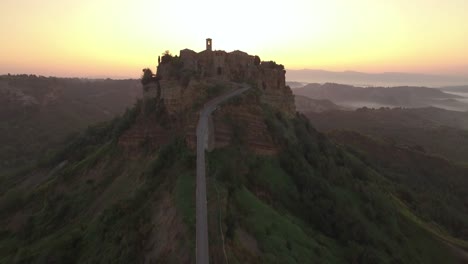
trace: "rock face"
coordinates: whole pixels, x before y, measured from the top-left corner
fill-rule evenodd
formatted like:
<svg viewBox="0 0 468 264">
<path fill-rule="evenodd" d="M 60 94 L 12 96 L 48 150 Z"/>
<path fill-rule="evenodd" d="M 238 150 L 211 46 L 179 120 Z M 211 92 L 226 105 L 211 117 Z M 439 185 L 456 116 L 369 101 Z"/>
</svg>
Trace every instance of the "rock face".
<svg viewBox="0 0 468 264">
<path fill-rule="evenodd" d="M 260 155 L 273 155 L 278 153 L 279 148 L 271 136 L 263 114 L 263 110 L 260 106 L 259 98 L 247 93 L 238 98 L 233 102 L 225 104 L 213 114 L 213 120 L 214 148 L 219 148 L 224 147 L 233 143 L 236 145 L 243 144 L 253 152 Z"/>
<path fill-rule="evenodd" d="M 257 97 L 246 94 L 241 97 L 236 99 L 236 103 L 227 103 L 214 112 L 209 124 L 210 134 L 215 135 L 209 138 L 209 151 L 213 149 L 225 147 L 231 144 L 243 144 L 253 152 L 259 155 L 273 155 L 277 154 L 279 150 L 278 146 L 271 136 L 264 118 L 262 108 L 261 108 Z M 196 128 L 198 120 L 198 113 L 192 113 L 187 120 L 184 131 L 186 142 L 190 149 L 196 149 Z"/>
<path fill-rule="evenodd" d="M 228 145 L 237 140 L 244 141 L 243 143 L 253 152 L 259 155 L 272 155 L 277 154 L 278 149 L 269 133 L 268 128 L 262 116 L 260 107 L 253 105 L 249 107 L 239 106 L 225 106 L 218 112 L 216 112 L 213 118 L 214 128 L 214 148 L 220 148 Z"/>
<path fill-rule="evenodd" d="M 258 56 L 254 56 L 238 50 L 231 52 L 211 50 L 211 41 L 208 49 L 198 53 L 188 49 L 181 50 L 179 56 L 174 56 L 167 54 L 162 57 L 158 66 L 156 76 L 160 83 L 161 91 L 161 97 L 165 102 L 168 108 L 169 112 L 174 113 L 181 112 L 189 108 L 200 94 L 200 88 L 204 83 L 218 81 L 244 83 L 248 83 L 257 88 L 261 91 L 261 101 L 273 107 L 282 112 L 287 116 L 291 116 L 295 114 L 294 97 L 291 90 L 285 83 L 285 73 L 284 66 L 271 61 L 267 62 L 262 62 Z M 154 85 L 148 85 L 145 89 L 145 97 L 153 97 L 155 94 L 154 89 L 158 88 Z"/>
<path fill-rule="evenodd" d="M 266 103 L 277 109 L 283 113 L 288 116 L 294 115 L 296 111 L 295 106 L 294 100 L 294 96 L 290 88 L 285 83 L 285 75 L 286 71 L 282 65 L 277 65 L 273 62 L 262 62 L 258 69 L 258 77 L 255 79 L 258 86 L 262 92 L 261 98 L 262 102 Z"/>
</svg>

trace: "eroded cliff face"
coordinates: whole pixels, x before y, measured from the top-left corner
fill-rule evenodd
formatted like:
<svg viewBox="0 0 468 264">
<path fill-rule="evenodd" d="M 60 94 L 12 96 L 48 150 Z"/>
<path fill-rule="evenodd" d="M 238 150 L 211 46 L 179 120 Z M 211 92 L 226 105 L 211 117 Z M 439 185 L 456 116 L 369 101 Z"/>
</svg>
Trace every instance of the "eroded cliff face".
<svg viewBox="0 0 468 264">
<path fill-rule="evenodd" d="M 288 116 L 293 116 L 296 112 L 294 100 L 294 96 L 289 86 L 286 86 L 285 81 L 285 74 L 286 72 L 282 66 L 278 67 L 275 63 L 269 62 L 262 62 L 259 68 L 259 74 L 256 80 L 257 87 L 262 91 L 260 98 L 261 98 L 262 102 L 269 105 Z"/>
<path fill-rule="evenodd" d="M 262 155 L 274 155 L 278 153 L 279 149 L 279 145 L 273 140 L 266 122 L 265 115 L 265 110 L 261 103 L 261 98 L 258 91 L 252 89 L 241 95 L 232 99 L 222 105 L 213 113 L 209 122 L 210 136 L 208 146 L 208 150 L 225 147 L 231 145 L 244 145 L 255 154 Z M 169 142 L 176 137 L 180 137 L 184 138 L 189 148 L 195 151 L 197 142 L 196 135 L 196 129 L 199 117 L 199 110 L 188 110 L 176 116 L 170 113 L 165 109 L 175 109 L 178 105 L 169 103 L 167 106 L 165 100 L 155 100 L 150 98 L 145 100 L 137 117 L 133 126 L 125 132 L 119 139 L 119 145 L 132 157 L 137 157 L 144 150 L 154 150 Z M 153 111 L 149 114 L 144 114 L 146 107 Z M 156 109 L 164 109 L 165 112 L 161 113 Z M 157 108 L 152 105 L 157 103 Z"/>
<path fill-rule="evenodd" d="M 219 148 L 227 146 L 231 144 L 243 144 L 254 153 L 260 155 L 274 155 L 278 153 L 279 148 L 272 139 L 264 119 L 261 107 L 257 104 L 251 104 L 244 102 L 237 104 L 232 104 L 226 105 L 213 114 L 214 148 Z"/>
<path fill-rule="evenodd" d="M 285 71 L 283 66 L 272 62 L 262 62 L 258 56 L 253 56 L 240 51 L 231 52 L 206 50 L 198 53 L 187 49 L 180 51 L 180 56 L 164 55 L 158 66 L 155 81 L 144 86 L 144 95 L 145 101 L 155 100 L 163 104 L 169 116 L 179 121 L 177 132 L 163 129 L 155 125 L 146 125 L 141 121 L 121 138 L 121 145 L 130 150 L 148 141 L 148 145 L 157 147 L 162 141 L 167 140 L 169 134 L 176 134 L 183 135 L 189 148 L 196 149 L 196 129 L 198 118 L 198 113 L 206 102 L 229 91 L 237 89 L 243 84 L 250 85 L 251 90 L 233 101 L 223 104 L 218 110 L 213 113 L 210 125 L 212 131 L 209 145 L 210 149 L 225 147 L 231 144 L 243 144 L 256 154 L 265 155 L 273 155 L 277 153 L 279 148 L 272 138 L 265 120 L 265 107 L 286 117 L 293 117 L 296 112 L 292 91 L 285 83 Z"/>
</svg>

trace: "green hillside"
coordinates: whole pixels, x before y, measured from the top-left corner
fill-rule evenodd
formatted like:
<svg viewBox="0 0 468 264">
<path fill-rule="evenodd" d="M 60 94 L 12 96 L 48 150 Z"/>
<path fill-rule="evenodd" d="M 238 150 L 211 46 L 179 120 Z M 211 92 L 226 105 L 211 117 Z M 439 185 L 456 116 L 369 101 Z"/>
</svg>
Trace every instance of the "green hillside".
<svg viewBox="0 0 468 264">
<path fill-rule="evenodd" d="M 445 243 L 431 231 L 434 224 L 445 237 L 466 244 L 467 234 L 457 231 L 451 223 L 439 218 L 424 205 L 425 200 L 456 203 L 445 212 L 448 219 L 458 219 L 458 230 L 467 230 L 466 199 L 463 193 L 453 192 L 448 200 L 440 200 L 424 188 L 412 190 L 412 202 L 405 198 L 399 179 L 383 172 L 356 150 L 338 146 L 313 128 L 306 118 L 300 115 L 290 119 L 264 105 L 262 117 L 268 125 L 268 130 L 279 150 L 277 155 L 261 156 L 249 151 L 242 128 L 236 132 L 229 146 L 208 153 L 208 198 L 211 260 L 219 263 L 266 263 L 456 263 L 456 257 Z M 161 120 L 166 120 L 164 111 L 159 111 L 161 102 L 149 108 L 145 102 L 140 102 L 120 118 L 104 125 L 96 126 L 77 136 L 53 155 L 44 158 L 38 166 L 24 173 L 4 175 L 0 178 L 1 182 L 0 212 L 1 216 L 0 245 L 0 263 L 194 263 L 195 231 L 195 154 L 186 143 L 183 131 L 176 132 L 160 149 L 144 145 L 136 152 L 129 153 L 117 143 L 122 134 L 142 121 L 157 123 Z M 424 173 L 419 175 L 428 188 L 437 188 L 441 183 L 435 177 L 426 177 Z M 252 103 L 252 99 L 244 96 L 230 104 L 247 105 Z M 466 179 L 462 178 L 457 182 L 459 190 L 468 186 Z"/>
<path fill-rule="evenodd" d="M 210 173 L 219 186 L 224 187 L 224 196 L 219 209 L 225 217 L 222 223 L 225 229 L 227 253 L 230 263 L 421 263 L 456 263 L 455 258 L 444 243 L 422 226 L 421 222 L 414 221 L 414 215 L 409 216 L 398 197 L 397 191 L 398 183 L 378 172 L 350 152 L 331 143 L 323 134 L 317 133 L 304 117 L 299 116 L 292 120 L 287 120 L 278 115 L 269 114 L 270 130 L 284 149 L 277 157 L 265 158 L 245 153 L 242 147 L 234 146 L 216 151 L 210 155 Z M 464 197 L 458 197 L 459 201 L 463 201 Z M 446 230 L 444 226 L 437 226 L 441 229 Z M 460 214 L 468 216 L 466 211 Z"/>
</svg>

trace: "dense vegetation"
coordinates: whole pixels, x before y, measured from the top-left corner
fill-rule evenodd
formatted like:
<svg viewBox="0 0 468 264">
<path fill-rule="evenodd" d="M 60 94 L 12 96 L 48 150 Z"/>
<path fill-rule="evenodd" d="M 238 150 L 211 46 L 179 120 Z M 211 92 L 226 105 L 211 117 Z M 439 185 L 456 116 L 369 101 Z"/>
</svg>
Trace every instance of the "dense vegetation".
<svg viewBox="0 0 468 264">
<path fill-rule="evenodd" d="M 323 113 L 316 113 L 310 112 L 304 113 L 319 131 L 326 132 L 337 130 L 342 130 L 355 131 L 365 135 L 384 140 L 395 146 L 411 148 L 428 154 L 440 156 L 450 160 L 462 163 L 468 163 L 468 113 L 451 111 L 435 108 L 408 109 L 396 108 L 392 109 L 386 108 L 375 109 L 365 108 L 361 108 L 355 111 L 334 111 Z"/>
<path fill-rule="evenodd" d="M 276 140 L 283 148 L 279 156 L 267 158 L 256 156 L 246 150 L 241 141 L 236 141 L 231 147 L 214 151 L 209 155 L 211 176 L 223 189 L 225 203 L 215 203 L 224 216 L 223 223 L 230 263 L 307 263 L 311 262 L 324 263 L 455 263 L 454 259 L 446 246 L 423 225 L 417 216 L 407 213 L 404 203 L 400 202 L 402 184 L 393 178 L 374 170 L 371 164 L 364 163 L 359 155 L 335 146 L 326 136 L 317 132 L 302 115 L 288 121 L 279 113 L 267 112 L 267 123 Z M 415 210 L 419 216 L 424 215 L 427 222 L 437 221 L 435 215 L 422 214 L 430 207 L 422 206 L 420 210 Z M 449 223 L 441 221 L 439 228 L 448 232 L 454 231 Z M 439 182 L 428 176 L 426 186 L 437 188 Z M 463 202 L 463 194 L 458 192 L 452 196 Z M 410 204 L 412 208 L 425 200 L 414 198 L 418 201 Z M 456 215 L 447 214 L 445 220 Z M 246 238 L 245 232 L 254 238 Z M 461 185 L 466 187 L 467 183 L 463 181 Z M 450 233 L 460 237 L 460 233 Z M 424 195 L 430 195 L 428 190 Z"/>
</svg>

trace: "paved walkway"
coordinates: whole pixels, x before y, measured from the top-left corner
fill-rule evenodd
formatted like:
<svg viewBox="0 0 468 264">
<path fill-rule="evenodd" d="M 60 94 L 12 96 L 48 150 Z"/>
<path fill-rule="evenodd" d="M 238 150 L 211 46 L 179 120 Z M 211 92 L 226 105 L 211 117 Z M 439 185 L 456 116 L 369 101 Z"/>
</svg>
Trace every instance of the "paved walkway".
<svg viewBox="0 0 468 264">
<path fill-rule="evenodd" d="M 219 104 L 250 89 L 249 85 L 242 85 L 243 88 L 227 93 L 212 100 L 205 104 L 204 108 L 201 110 L 196 132 L 197 138 L 197 160 L 196 177 L 197 175 L 196 184 L 196 264 L 209 264 L 208 232 L 207 209 L 206 188 L 205 153 L 208 143 L 208 119 L 212 112 L 217 108 Z"/>
</svg>

